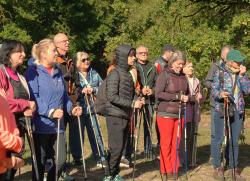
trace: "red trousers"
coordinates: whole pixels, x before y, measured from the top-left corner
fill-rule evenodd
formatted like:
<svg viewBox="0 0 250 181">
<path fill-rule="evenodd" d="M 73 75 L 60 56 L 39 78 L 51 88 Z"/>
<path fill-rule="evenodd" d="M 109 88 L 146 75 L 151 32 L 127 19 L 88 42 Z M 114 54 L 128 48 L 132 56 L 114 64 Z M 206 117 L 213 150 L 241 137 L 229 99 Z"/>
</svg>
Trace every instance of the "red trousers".
<svg viewBox="0 0 250 181">
<path fill-rule="evenodd" d="M 179 118 L 166 118 L 158 116 L 157 117 L 157 122 L 160 134 L 160 167 L 161 173 L 170 173 L 168 174 L 178 173 L 178 171 L 180 163 L 179 154 L 179 150 L 176 149 L 176 146 L 179 148 L 180 141 L 182 133 L 183 123 L 184 125 L 184 120 L 182 117 L 179 131 L 178 142 L 177 141 L 178 119 Z M 179 144 L 177 145 L 176 145 L 176 141 Z"/>
</svg>

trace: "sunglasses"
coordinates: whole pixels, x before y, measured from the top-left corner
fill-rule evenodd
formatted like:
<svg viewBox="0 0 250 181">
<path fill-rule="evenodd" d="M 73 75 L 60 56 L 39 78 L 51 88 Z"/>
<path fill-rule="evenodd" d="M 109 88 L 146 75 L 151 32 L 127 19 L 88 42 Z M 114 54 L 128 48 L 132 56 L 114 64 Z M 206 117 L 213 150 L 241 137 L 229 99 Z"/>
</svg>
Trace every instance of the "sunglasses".
<svg viewBox="0 0 250 181">
<path fill-rule="evenodd" d="M 90 61 L 89 57 L 81 59 L 81 62 L 85 63 L 83 62 L 87 61 Z"/>
</svg>

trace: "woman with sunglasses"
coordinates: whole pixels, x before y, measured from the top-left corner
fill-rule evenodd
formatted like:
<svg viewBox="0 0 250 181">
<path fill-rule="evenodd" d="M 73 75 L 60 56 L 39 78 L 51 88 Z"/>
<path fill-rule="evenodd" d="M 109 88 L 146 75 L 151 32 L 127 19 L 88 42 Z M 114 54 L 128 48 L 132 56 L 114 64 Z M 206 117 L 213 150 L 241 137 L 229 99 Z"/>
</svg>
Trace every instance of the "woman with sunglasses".
<svg viewBox="0 0 250 181">
<path fill-rule="evenodd" d="M 32 117 L 33 113 L 36 109 L 35 102 L 30 100 L 30 95 L 27 83 L 24 77 L 20 73 L 19 69 L 22 65 L 25 57 L 24 46 L 20 41 L 12 40 L 8 40 L 3 43 L 0 52 L 0 86 L 6 93 L 7 99 L 11 112 L 14 114 L 17 126 L 19 128 L 20 136 L 24 138 L 26 131 L 25 117 Z M 10 181 L 8 180 L 13 180 L 17 169 L 9 169 L 6 174 L 5 180 Z M 21 157 L 23 155 L 15 153 L 17 157 Z M 23 147 L 22 151 L 25 149 Z"/>
<path fill-rule="evenodd" d="M 104 146 L 100 129 L 94 107 L 95 95 L 97 94 L 98 88 L 102 82 L 102 79 L 96 71 L 90 67 L 91 63 L 88 53 L 84 52 L 77 52 L 76 56 L 76 60 L 77 74 L 75 83 L 76 85 L 76 91 L 78 96 L 77 101 L 82 106 L 84 114 L 81 117 L 81 122 L 82 134 L 84 137 L 84 131 L 86 126 L 89 140 L 93 155 L 97 163 L 97 167 L 103 167 L 103 163 L 105 160 Z M 73 120 L 75 121 L 70 122 L 69 127 L 70 131 L 69 133 L 70 147 L 71 151 L 74 161 L 74 166 L 82 166 L 82 159 L 81 161 L 82 156 L 80 142 L 85 140 L 80 140 L 78 124 L 77 120 Z"/>
<path fill-rule="evenodd" d="M 66 159 L 66 153 L 63 116 L 66 111 L 69 115 L 80 116 L 82 112 L 81 107 L 73 107 L 72 103 L 68 97 L 61 71 L 55 63 L 55 59 L 57 56 L 57 52 L 54 43 L 51 39 L 44 39 L 32 47 L 34 57 L 37 61 L 37 63 L 29 67 L 26 73 L 26 77 L 30 90 L 32 99 L 36 102 L 37 110 L 32 120 L 34 124 L 34 129 L 33 133 L 39 176 L 39 181 L 43 180 L 46 161 L 48 158 L 53 160 L 52 168 L 48 171 L 47 180 L 54 181 L 58 179 L 54 175 L 60 176 Z M 33 171 L 33 181 L 37 181 L 37 180 Z M 60 150 L 59 155 L 56 155 L 57 149 Z M 59 162 L 55 162 L 57 156 Z M 57 126 L 61 126 L 58 131 Z M 57 170 L 59 174 L 55 174 Z"/>
</svg>

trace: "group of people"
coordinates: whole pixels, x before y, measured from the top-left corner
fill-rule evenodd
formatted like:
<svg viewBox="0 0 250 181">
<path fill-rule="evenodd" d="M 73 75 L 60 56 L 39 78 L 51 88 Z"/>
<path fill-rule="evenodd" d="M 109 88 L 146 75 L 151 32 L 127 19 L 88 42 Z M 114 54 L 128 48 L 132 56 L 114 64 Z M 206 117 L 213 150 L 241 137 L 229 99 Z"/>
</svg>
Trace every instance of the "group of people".
<svg viewBox="0 0 250 181">
<path fill-rule="evenodd" d="M 133 166 L 132 156 L 136 154 L 137 135 L 142 121 L 144 133 L 144 158 L 149 159 L 158 159 L 152 141 L 152 129 L 154 121 L 160 155 L 160 169 L 162 180 L 177 180 L 180 165 L 188 167 L 196 165 L 196 139 L 198 124 L 200 120 L 200 105 L 205 99 L 202 90 L 200 81 L 195 77 L 193 63 L 187 59 L 183 52 L 170 45 L 164 45 L 162 55 L 153 62 L 148 60 L 149 49 L 143 45 L 134 48 L 129 45 L 121 45 L 116 48 L 114 59 L 107 72 L 107 76 L 104 81 L 97 72 L 91 66 L 91 60 L 88 53 L 83 51 L 77 52 L 72 60 L 68 55 L 69 47 L 69 38 L 63 33 L 58 33 L 51 39 L 44 39 L 33 46 L 27 69 L 23 77 L 20 71 L 25 59 L 24 45 L 20 42 L 15 40 L 4 41 L 0 50 L 0 103 L 1 107 L 0 122 L 0 180 L 13 180 L 17 169 L 23 166 L 22 154 L 24 150 L 24 141 L 25 135 L 31 127 L 32 133 L 27 136 L 33 157 L 32 168 L 32 181 L 43 181 L 45 171 L 47 174 L 46 181 L 53 181 L 61 177 L 67 180 L 75 180 L 66 173 L 66 153 L 69 146 L 75 166 L 85 166 L 83 140 L 84 142 L 84 131 L 86 126 L 89 140 L 96 166 L 105 169 L 105 175 L 103 181 L 122 181 L 123 179 L 119 174 L 121 165 Z M 224 181 L 224 169 L 220 163 L 225 160 L 221 157 L 220 149 L 226 134 L 228 148 L 225 152 L 229 167 L 233 172 L 232 176 L 238 181 L 246 180 L 240 175 L 238 167 L 238 140 L 242 125 L 244 109 L 244 96 L 250 92 L 250 82 L 246 74 L 246 67 L 242 65 L 245 57 L 237 50 L 225 45 L 222 49 L 220 61 L 214 63 L 205 81 L 205 85 L 211 90 L 211 156 L 214 169 L 214 178 Z M 106 119 L 108 138 L 108 148 L 106 152 L 97 114 L 103 115 Z M 69 125 L 69 139 L 67 144 L 65 130 Z M 48 161 L 52 162 L 48 170 Z"/>
</svg>

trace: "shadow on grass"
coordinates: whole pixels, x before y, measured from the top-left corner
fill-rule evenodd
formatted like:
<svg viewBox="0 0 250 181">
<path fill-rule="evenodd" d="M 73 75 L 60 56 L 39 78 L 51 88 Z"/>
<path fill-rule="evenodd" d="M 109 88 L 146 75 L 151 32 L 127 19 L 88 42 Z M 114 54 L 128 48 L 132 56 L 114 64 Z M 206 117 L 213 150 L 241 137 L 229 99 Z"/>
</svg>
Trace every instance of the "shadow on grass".
<svg viewBox="0 0 250 181">
<path fill-rule="evenodd" d="M 249 149 L 250 151 L 250 145 L 246 144 L 239 144 L 239 155 L 238 159 L 239 167 L 243 169 L 250 166 L 250 162 L 249 158 L 250 154 Z M 198 165 L 203 164 L 211 164 L 209 163 L 210 155 L 210 145 L 205 145 L 198 147 L 197 154 L 197 163 Z"/>
</svg>

